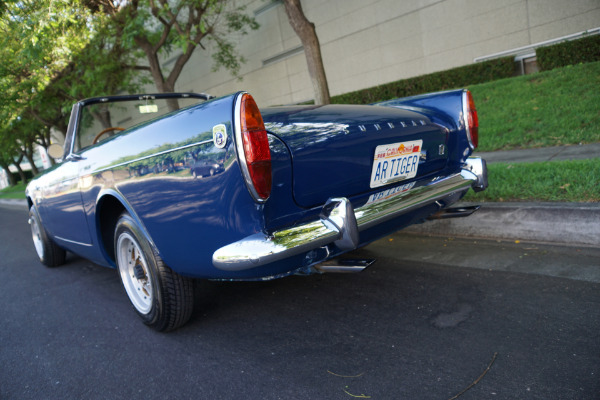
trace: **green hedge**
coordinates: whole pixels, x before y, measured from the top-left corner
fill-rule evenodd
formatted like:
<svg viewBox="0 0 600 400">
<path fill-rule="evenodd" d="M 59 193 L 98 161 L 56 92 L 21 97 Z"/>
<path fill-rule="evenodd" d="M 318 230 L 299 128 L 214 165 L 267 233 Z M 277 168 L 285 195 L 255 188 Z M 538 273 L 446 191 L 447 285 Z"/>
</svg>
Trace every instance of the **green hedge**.
<svg viewBox="0 0 600 400">
<path fill-rule="evenodd" d="M 448 70 L 393 82 L 332 97 L 331 102 L 337 104 L 367 104 L 390 99 L 415 95 L 425 93 L 458 88 L 473 84 L 482 83 L 499 79 L 511 77 L 514 75 L 514 57 L 510 56 L 460 67 Z"/>
<path fill-rule="evenodd" d="M 367 104 L 402 97 L 463 87 L 515 76 L 514 55 L 469 65 L 448 70 L 397 81 L 331 97 L 331 102 L 335 104 Z M 565 42 L 554 45 L 536 49 L 537 61 L 540 70 L 549 70 L 570 65 L 582 63 L 600 61 L 600 35 L 594 35 L 577 40 Z"/>
<path fill-rule="evenodd" d="M 572 41 L 564 42 L 549 46 L 536 49 L 537 62 L 540 70 L 549 70 L 575 64 L 600 61 L 600 35 L 595 35 Z"/>
</svg>

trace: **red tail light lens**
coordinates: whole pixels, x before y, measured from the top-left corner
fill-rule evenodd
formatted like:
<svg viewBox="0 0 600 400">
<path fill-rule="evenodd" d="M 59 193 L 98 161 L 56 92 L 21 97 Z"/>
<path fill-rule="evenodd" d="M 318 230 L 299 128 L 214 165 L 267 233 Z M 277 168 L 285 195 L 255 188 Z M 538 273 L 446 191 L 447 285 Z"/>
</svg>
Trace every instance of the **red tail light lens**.
<svg viewBox="0 0 600 400">
<path fill-rule="evenodd" d="M 463 99 L 463 103 L 467 136 L 471 146 L 474 150 L 478 145 L 478 127 L 479 127 L 477 110 L 476 110 L 474 101 L 471 92 L 467 90 Z"/>
<path fill-rule="evenodd" d="M 242 95 L 240 106 L 240 128 L 244 160 L 248 176 L 246 180 L 253 196 L 258 201 L 264 201 L 270 197 L 272 176 L 271 157 L 267 134 L 261 114 L 252 96 L 246 93 Z"/>
</svg>

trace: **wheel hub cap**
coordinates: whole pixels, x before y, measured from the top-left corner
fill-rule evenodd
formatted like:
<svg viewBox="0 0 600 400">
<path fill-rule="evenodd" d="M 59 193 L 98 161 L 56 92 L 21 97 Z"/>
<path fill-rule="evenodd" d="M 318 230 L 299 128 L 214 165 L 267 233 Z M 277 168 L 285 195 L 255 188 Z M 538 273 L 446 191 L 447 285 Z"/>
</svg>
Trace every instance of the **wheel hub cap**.
<svg viewBox="0 0 600 400">
<path fill-rule="evenodd" d="M 145 257 L 139 245 L 134 237 L 128 233 L 122 233 L 119 237 L 117 244 L 117 249 L 118 265 L 122 281 L 125 289 L 134 307 L 141 313 L 146 314 L 151 311 L 153 303 L 153 297 L 152 280 Z"/>
</svg>

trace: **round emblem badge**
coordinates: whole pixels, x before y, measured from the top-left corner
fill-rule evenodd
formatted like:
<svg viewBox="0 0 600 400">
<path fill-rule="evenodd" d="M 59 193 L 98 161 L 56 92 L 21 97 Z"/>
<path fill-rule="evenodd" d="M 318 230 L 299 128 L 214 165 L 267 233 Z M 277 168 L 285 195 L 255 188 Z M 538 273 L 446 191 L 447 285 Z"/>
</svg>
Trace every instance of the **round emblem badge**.
<svg viewBox="0 0 600 400">
<path fill-rule="evenodd" d="M 225 125 L 224 124 L 220 124 L 213 127 L 213 139 L 214 145 L 218 148 L 223 148 L 226 146 L 227 142 L 227 130 Z"/>
</svg>

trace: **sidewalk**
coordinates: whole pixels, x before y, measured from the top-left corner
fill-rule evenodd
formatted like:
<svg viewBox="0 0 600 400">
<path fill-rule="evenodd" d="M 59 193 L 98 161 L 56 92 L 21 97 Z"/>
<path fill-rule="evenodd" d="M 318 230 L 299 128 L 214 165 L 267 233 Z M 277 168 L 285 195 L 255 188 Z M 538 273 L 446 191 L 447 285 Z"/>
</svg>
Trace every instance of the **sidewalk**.
<svg viewBox="0 0 600 400">
<path fill-rule="evenodd" d="M 569 203 L 483 202 L 480 210 L 468 217 L 442 220 L 429 221 L 423 224 L 409 227 L 403 232 L 441 236 L 472 237 L 495 239 L 515 240 L 600 247 L 600 203 Z M 474 153 L 486 160 L 488 164 L 499 162 L 532 162 L 600 158 L 600 143 L 584 145 L 564 146 L 546 148 Z M 471 205 L 474 203 L 462 203 L 461 205 Z"/>
<path fill-rule="evenodd" d="M 469 217 L 432 221 L 407 228 L 404 232 L 429 235 L 484 238 L 541 242 L 600 247 L 600 203 L 509 203 L 482 203 L 481 209 Z M 502 162 L 532 162 L 595 158 L 600 157 L 600 143 L 572 146 L 476 153 L 489 163 Z M 26 207 L 26 200 L 0 199 L 0 204 Z"/>
<path fill-rule="evenodd" d="M 27 201 L 24 199 L 0 199 L 0 205 L 4 205 L 13 206 L 23 207 L 27 208 Z"/>
<path fill-rule="evenodd" d="M 584 159 L 596 158 L 600 157 L 600 143 L 594 143 L 592 144 L 564 146 L 540 148 L 489 152 L 476 152 L 474 155 L 484 158 L 488 163 L 503 162 L 529 162 L 554 161 Z"/>
</svg>

